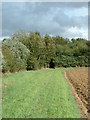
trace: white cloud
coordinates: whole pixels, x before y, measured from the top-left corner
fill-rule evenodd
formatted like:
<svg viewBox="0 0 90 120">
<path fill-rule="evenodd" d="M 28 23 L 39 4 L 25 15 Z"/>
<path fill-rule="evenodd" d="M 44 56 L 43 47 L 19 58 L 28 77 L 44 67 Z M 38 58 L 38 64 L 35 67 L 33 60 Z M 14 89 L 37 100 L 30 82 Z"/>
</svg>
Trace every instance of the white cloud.
<svg viewBox="0 0 90 120">
<path fill-rule="evenodd" d="M 4 39 L 11 38 L 8 36 L 3 36 L 5 37 L 0 37 L 0 41 L 2 41 Z"/>
<path fill-rule="evenodd" d="M 88 39 L 88 29 L 80 28 L 76 27 L 72 27 L 68 29 L 66 34 L 67 34 L 69 38 L 71 37 L 78 38 L 79 37 L 83 38 Z"/>
</svg>

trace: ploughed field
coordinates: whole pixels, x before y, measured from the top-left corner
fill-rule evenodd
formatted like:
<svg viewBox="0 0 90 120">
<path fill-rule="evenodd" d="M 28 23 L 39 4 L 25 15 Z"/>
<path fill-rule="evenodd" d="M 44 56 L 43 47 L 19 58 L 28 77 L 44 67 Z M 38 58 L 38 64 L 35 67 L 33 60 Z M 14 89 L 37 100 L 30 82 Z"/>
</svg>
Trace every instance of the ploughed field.
<svg viewBox="0 0 90 120">
<path fill-rule="evenodd" d="M 2 97 L 2 117 L 5 118 L 80 118 L 80 113 L 78 108 L 71 91 L 68 83 L 66 79 L 65 78 L 63 72 L 67 69 L 61 68 L 57 69 L 50 69 L 34 71 L 25 71 L 12 74 L 10 74 L 7 76 L 3 76 L 3 80 L 2 78 L 3 83 L 3 87 L 2 92 L 3 92 Z"/>
<path fill-rule="evenodd" d="M 88 103 L 88 88 L 90 89 L 90 87 L 88 87 L 88 71 L 89 68 L 83 68 L 85 67 L 81 68 L 77 68 L 67 71 L 66 74 L 69 80 L 73 86 L 77 93 L 79 97 L 83 103 L 85 107 L 87 110 L 88 112 L 88 106 L 89 108 Z"/>
</svg>

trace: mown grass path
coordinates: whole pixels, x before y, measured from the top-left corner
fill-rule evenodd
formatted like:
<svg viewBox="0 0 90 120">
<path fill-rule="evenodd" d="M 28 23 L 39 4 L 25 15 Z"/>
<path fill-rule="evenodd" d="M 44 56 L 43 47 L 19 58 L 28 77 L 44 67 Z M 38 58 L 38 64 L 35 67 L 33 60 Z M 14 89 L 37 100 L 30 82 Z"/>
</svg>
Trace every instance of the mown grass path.
<svg viewBox="0 0 90 120">
<path fill-rule="evenodd" d="M 9 76 L 4 76 L 2 80 L 3 80 L 3 99 L 2 103 L 3 117 L 6 118 L 29 118 L 79 118 L 80 116 L 79 111 L 76 104 L 71 92 L 68 84 L 63 74 L 61 73 L 66 69 L 48 69 L 46 70 L 30 71 L 28 72 L 26 71 L 8 75 Z"/>
</svg>

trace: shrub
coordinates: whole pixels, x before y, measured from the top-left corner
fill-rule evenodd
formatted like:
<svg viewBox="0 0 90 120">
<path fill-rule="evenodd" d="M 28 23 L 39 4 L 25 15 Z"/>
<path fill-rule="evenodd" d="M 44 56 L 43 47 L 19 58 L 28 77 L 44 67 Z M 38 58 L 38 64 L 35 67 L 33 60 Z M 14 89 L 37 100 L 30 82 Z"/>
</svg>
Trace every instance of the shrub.
<svg viewBox="0 0 90 120">
<path fill-rule="evenodd" d="M 8 40 L 2 43 L 2 51 L 4 58 L 4 59 L 6 63 L 7 70 L 11 72 L 18 71 L 24 69 L 26 69 L 27 55 L 28 57 L 29 51 L 25 45 L 24 45 L 20 42 L 16 40 Z"/>
</svg>

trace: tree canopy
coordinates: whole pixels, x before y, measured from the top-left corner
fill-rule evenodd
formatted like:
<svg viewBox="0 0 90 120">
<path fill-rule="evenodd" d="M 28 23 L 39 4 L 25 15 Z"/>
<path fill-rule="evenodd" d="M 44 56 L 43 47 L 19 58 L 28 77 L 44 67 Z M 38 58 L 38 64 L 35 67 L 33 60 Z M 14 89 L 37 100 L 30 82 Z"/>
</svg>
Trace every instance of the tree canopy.
<svg viewBox="0 0 90 120">
<path fill-rule="evenodd" d="M 51 37 L 51 36 L 47 34 L 43 37 L 44 36 L 41 36 L 40 32 L 32 32 L 28 34 L 23 31 L 22 32 L 18 32 L 12 35 L 11 38 L 7 39 L 4 39 L 1 44 L 2 44 L 2 56 L 3 54 L 2 63 L 2 70 L 3 72 L 7 72 L 8 71 L 13 72 L 21 70 L 34 70 L 42 68 L 48 68 L 50 65 L 50 63 L 53 59 L 53 65 L 54 63 L 55 67 L 73 67 L 80 66 L 78 67 L 87 66 L 88 68 L 89 64 L 89 61 L 88 63 L 90 50 L 88 49 L 89 47 L 89 41 L 85 40 L 87 39 L 80 38 L 74 39 L 74 38 L 70 40 L 67 38 L 65 38 L 58 36 Z"/>
</svg>

